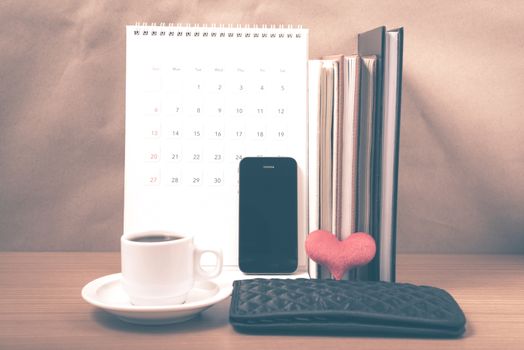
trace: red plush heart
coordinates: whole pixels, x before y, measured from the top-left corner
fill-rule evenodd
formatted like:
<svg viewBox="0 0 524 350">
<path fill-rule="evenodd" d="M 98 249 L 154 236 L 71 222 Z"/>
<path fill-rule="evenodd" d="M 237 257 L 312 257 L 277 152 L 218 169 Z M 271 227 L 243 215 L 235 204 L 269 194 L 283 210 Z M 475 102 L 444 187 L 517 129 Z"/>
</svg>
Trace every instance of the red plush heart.
<svg viewBox="0 0 524 350">
<path fill-rule="evenodd" d="M 308 256 L 317 263 L 329 269 L 336 280 L 340 280 L 345 272 L 354 267 L 366 265 L 372 260 L 376 252 L 376 245 L 373 237 L 366 233 L 353 233 L 343 241 L 339 241 L 334 234 L 320 229 L 309 234 L 306 241 L 306 251 Z"/>
</svg>

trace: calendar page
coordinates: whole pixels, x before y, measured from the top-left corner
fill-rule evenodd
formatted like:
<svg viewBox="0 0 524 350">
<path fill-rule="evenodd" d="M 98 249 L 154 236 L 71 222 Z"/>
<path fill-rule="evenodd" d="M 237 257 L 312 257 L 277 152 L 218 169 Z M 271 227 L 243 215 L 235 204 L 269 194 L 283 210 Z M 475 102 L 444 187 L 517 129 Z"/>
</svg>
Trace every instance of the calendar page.
<svg viewBox="0 0 524 350">
<path fill-rule="evenodd" d="M 160 229 L 192 235 L 199 246 L 220 246 L 224 251 L 224 265 L 238 266 L 238 166 L 241 159 L 248 156 L 284 156 L 294 158 L 298 163 L 299 209 L 299 266 L 305 266 L 304 240 L 306 235 L 307 179 L 307 81 L 308 31 L 302 28 L 280 27 L 250 27 L 141 26 L 127 26 L 126 57 L 126 125 L 124 234 L 141 231 Z"/>
</svg>

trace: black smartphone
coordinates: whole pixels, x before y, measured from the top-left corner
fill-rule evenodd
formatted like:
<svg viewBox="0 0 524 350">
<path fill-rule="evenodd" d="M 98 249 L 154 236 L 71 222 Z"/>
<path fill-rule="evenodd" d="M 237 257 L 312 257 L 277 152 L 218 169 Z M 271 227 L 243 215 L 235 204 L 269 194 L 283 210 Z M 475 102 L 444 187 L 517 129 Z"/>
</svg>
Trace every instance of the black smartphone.
<svg viewBox="0 0 524 350">
<path fill-rule="evenodd" d="M 294 272 L 297 268 L 298 261 L 297 254 L 298 225 L 297 210 L 297 164 L 293 158 L 281 157 L 247 157 L 241 160 L 239 168 L 239 269 L 245 273 L 266 273 L 273 274 Z"/>
</svg>

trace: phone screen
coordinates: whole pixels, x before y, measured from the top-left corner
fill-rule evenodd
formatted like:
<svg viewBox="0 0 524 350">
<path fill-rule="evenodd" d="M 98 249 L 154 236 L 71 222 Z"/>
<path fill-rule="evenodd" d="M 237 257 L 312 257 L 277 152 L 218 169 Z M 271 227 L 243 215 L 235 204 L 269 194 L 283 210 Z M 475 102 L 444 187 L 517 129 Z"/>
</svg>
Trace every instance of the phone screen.
<svg viewBox="0 0 524 350">
<path fill-rule="evenodd" d="M 295 160 L 291 158 L 276 158 L 258 157 L 256 158 L 245 158 L 240 162 L 239 207 L 239 268 L 246 273 L 290 273 L 295 271 L 297 267 L 297 166 Z"/>
</svg>

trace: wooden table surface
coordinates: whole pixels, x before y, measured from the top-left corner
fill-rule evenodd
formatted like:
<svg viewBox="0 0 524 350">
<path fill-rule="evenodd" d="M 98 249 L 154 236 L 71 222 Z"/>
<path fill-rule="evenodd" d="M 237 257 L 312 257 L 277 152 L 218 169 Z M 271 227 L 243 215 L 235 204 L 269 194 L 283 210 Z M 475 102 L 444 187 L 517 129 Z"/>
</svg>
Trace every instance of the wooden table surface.
<svg viewBox="0 0 524 350">
<path fill-rule="evenodd" d="M 295 336 L 261 336 L 238 334 L 228 323 L 229 299 L 211 308 L 195 319 L 183 324 L 160 326 L 140 326 L 127 324 L 83 301 L 80 295 L 81 288 L 88 282 L 103 275 L 118 272 L 120 268 L 119 253 L 19 253 L 5 252 L 0 254 L 0 349 L 211 349 L 327 349 L 446 349 L 524 349 L 524 256 L 498 255 L 400 255 L 398 260 L 398 281 L 437 286 L 446 289 L 454 296 L 465 312 L 468 321 L 466 334 L 461 339 L 418 339 L 371 337 Z"/>
</svg>

